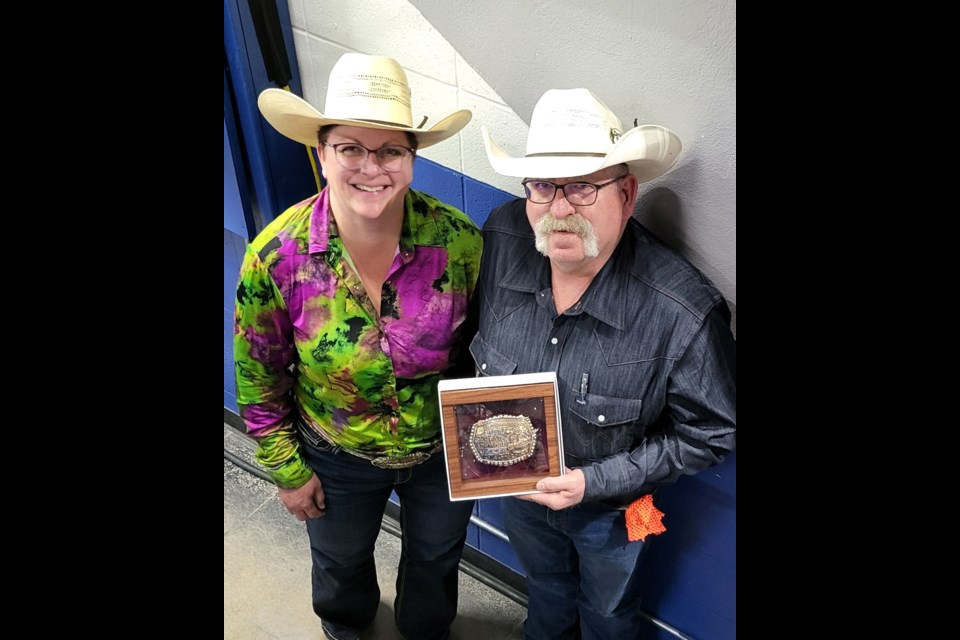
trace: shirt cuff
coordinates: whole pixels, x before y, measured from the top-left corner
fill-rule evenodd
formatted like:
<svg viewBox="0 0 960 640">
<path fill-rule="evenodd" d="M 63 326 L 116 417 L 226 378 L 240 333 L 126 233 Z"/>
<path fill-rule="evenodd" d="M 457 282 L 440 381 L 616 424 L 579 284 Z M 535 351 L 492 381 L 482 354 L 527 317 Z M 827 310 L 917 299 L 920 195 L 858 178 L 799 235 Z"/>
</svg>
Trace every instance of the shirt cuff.
<svg viewBox="0 0 960 640">
<path fill-rule="evenodd" d="M 307 483 L 314 473 L 312 469 L 307 465 L 298 453 L 279 466 L 265 469 L 272 479 L 280 488 L 289 489 L 295 489 L 300 487 Z"/>
</svg>

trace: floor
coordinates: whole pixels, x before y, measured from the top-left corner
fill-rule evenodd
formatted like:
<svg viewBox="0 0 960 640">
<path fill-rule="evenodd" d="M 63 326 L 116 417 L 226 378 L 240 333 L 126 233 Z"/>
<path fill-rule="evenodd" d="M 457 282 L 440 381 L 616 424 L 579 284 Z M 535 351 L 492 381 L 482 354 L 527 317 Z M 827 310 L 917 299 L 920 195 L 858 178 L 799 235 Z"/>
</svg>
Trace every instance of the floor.
<svg viewBox="0 0 960 640">
<path fill-rule="evenodd" d="M 310 567 L 308 543 L 304 525 L 288 514 L 277 499 L 275 487 L 224 459 L 224 640 L 321 640 L 323 636 L 310 604 Z M 521 638 L 526 608 L 461 571 L 459 613 L 452 627 L 451 640 L 508 640 Z M 396 562 L 399 552 L 399 539 L 383 529 L 377 542 L 376 555 L 382 602 L 375 623 L 363 640 L 394 640 L 396 636 L 393 623 L 392 602 L 395 595 Z M 224 448 L 243 460 L 252 461 L 253 443 L 229 425 L 224 424 Z"/>
</svg>

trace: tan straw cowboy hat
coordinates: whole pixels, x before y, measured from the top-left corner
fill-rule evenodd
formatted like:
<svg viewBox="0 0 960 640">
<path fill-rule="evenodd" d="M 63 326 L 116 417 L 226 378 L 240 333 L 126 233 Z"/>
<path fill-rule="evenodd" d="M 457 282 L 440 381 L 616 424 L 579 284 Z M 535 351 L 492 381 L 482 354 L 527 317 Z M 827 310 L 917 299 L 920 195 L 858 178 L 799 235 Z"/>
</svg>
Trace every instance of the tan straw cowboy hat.
<svg viewBox="0 0 960 640">
<path fill-rule="evenodd" d="M 621 122 L 600 99 L 586 88 L 565 90 L 548 90 L 537 103 L 531 119 L 525 157 L 513 158 L 494 143 L 485 126 L 481 129 L 489 161 L 495 171 L 503 175 L 519 177 L 560 178 L 589 175 L 601 169 L 625 162 L 641 183 L 650 181 L 666 173 L 678 160 L 682 147 L 680 139 L 670 130 L 658 125 L 640 125 L 624 133 Z"/>
<path fill-rule="evenodd" d="M 284 136 L 312 147 L 318 144 L 317 134 L 320 128 L 327 125 L 342 125 L 413 133 L 417 139 L 419 148 L 427 147 L 453 136 L 469 123 L 472 115 L 469 110 L 459 110 L 443 118 L 428 128 L 422 128 L 427 120 L 426 116 L 417 128 L 413 127 L 409 85 L 403 68 L 393 58 L 355 53 L 346 53 L 337 61 L 330 73 L 324 113 L 320 112 L 303 99 L 287 91 L 273 88 L 263 91 L 258 98 L 258 106 L 265 119 Z"/>
</svg>

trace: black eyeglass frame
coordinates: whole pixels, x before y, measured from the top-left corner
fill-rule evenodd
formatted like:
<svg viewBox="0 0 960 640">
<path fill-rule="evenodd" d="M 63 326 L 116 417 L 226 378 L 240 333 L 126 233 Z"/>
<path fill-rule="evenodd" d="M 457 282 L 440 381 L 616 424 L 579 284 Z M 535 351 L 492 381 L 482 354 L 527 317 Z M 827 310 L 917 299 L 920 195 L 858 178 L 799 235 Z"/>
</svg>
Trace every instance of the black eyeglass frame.
<svg viewBox="0 0 960 640">
<path fill-rule="evenodd" d="M 385 171 L 390 172 L 398 172 L 403 170 L 402 166 L 397 169 L 390 169 L 385 166 L 383 160 L 380 155 L 380 152 L 386 149 L 403 149 L 409 152 L 409 157 L 415 157 L 417 150 L 406 146 L 393 144 L 385 145 L 377 149 L 371 149 L 354 142 L 344 142 L 332 144 L 325 142 L 319 144 L 332 148 L 338 163 L 343 168 L 349 170 L 358 170 L 366 161 L 370 153 L 374 154 L 380 167 Z M 358 167 L 348 167 L 344 165 L 341 159 L 341 155 L 338 148 L 342 146 L 354 146 L 364 149 L 365 153 L 363 158 L 361 159 Z M 402 163 L 408 156 L 404 156 L 398 160 Z"/>
<path fill-rule="evenodd" d="M 551 204 L 556 198 L 557 192 L 562 190 L 564 194 L 564 198 L 574 206 L 590 206 L 596 203 L 600 189 L 626 177 L 630 174 L 628 173 L 601 183 L 591 183 L 582 181 L 566 183 L 562 186 L 547 180 L 528 178 L 520 183 L 523 185 L 527 200 L 535 204 Z M 588 185 L 596 188 L 593 192 L 594 197 L 592 201 L 588 203 L 582 203 L 576 204 L 570 201 L 566 188 L 571 185 Z M 531 182 L 535 182 L 549 184 L 554 188 L 552 197 L 548 201 L 542 202 L 535 201 L 531 197 L 531 191 L 526 185 Z"/>
</svg>

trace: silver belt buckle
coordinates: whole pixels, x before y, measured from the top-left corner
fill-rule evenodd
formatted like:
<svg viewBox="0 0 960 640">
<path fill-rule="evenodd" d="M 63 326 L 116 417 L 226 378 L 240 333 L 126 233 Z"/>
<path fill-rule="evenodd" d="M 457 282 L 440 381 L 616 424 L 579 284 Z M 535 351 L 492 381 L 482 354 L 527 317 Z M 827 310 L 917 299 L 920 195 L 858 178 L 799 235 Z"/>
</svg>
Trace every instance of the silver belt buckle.
<svg viewBox="0 0 960 640">
<path fill-rule="evenodd" d="M 428 459 L 431 454 L 422 452 L 416 452 L 405 456 L 397 457 L 383 456 L 372 459 L 371 464 L 379 468 L 386 469 L 400 469 L 412 467 Z"/>
<path fill-rule="evenodd" d="M 501 414 L 477 421 L 472 425 L 469 436 L 469 445 L 476 459 L 480 463 L 503 467 L 509 466 L 526 460 L 532 456 L 536 447 L 538 431 L 527 416 Z"/>
</svg>

